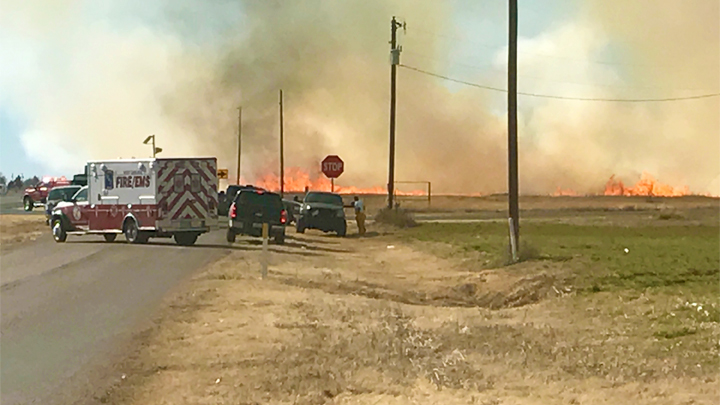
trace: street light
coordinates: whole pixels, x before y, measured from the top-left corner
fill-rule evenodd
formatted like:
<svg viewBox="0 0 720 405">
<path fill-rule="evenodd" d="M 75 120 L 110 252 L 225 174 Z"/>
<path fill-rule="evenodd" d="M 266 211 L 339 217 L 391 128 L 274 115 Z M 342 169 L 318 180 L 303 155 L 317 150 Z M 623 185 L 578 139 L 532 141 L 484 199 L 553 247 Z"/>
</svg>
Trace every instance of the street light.
<svg viewBox="0 0 720 405">
<path fill-rule="evenodd" d="M 157 153 L 158 153 L 162 152 L 162 148 L 158 147 L 155 147 L 155 136 L 154 134 L 149 136 L 143 141 L 143 144 L 148 144 L 151 140 L 152 142 L 153 154 L 153 158 L 155 158 Z"/>
</svg>

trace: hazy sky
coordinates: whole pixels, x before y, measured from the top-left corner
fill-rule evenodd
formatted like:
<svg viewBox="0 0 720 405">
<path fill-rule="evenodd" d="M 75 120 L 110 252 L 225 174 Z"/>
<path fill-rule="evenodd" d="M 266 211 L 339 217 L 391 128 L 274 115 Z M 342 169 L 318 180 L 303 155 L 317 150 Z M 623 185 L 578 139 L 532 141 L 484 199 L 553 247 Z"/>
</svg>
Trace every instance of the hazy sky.
<svg viewBox="0 0 720 405">
<path fill-rule="evenodd" d="M 247 154 L 242 172 L 258 176 L 276 167 L 277 88 L 286 91 L 286 128 L 289 166 L 313 167 L 322 154 L 340 153 L 350 170 L 340 180 L 348 185 L 368 186 L 384 184 L 387 163 L 388 55 L 389 18 L 394 14 L 407 21 L 408 31 L 401 35 L 402 63 L 466 81 L 502 88 L 506 87 L 507 2 L 503 0 L 350 0 L 338 1 L 206 0 L 66 0 L 0 1 L 0 172 L 10 173 L 70 175 L 82 169 L 84 160 L 148 155 L 151 150 L 140 142 L 154 132 L 166 155 L 217 155 L 220 166 L 234 169 L 235 106 L 243 103 Z M 519 91 L 572 97 L 659 98 L 718 92 L 720 87 L 720 7 L 717 0 L 639 0 L 629 3 L 622 0 L 520 0 Z M 553 100 L 519 97 L 519 131 L 521 143 L 521 191 L 549 193 L 558 186 L 592 192 L 614 173 L 634 181 L 645 170 L 672 184 L 689 184 L 693 192 L 720 192 L 719 99 L 660 104 L 627 104 Z M 505 94 L 468 87 L 400 68 L 398 78 L 398 178 L 432 180 L 439 191 L 504 192 L 506 163 Z"/>
<path fill-rule="evenodd" d="M 54 52 L 43 44 L 43 36 L 26 38 L 22 30 L 7 28 L 3 23 L 0 27 L 0 60 L 5 67 L 11 67 L 8 71 L 1 73 L 3 79 L 0 83 L 0 171 L 8 176 L 12 173 L 39 174 L 72 174 L 70 166 L 57 168 L 42 161 L 52 153 L 34 153 L 22 144 L 21 135 L 32 127 L 33 115 L 14 107 L 14 98 L 22 97 L 22 93 L 8 95 L 6 89 L 8 81 L 23 80 L 33 80 L 33 72 L 40 70 L 37 64 L 47 63 L 47 59 L 38 54 Z M 413 26 L 415 22 L 409 21 L 411 27 L 408 42 L 415 37 L 430 36 L 440 40 L 451 52 L 452 56 L 443 72 L 461 78 L 479 69 L 467 65 L 479 66 L 491 64 L 495 53 L 502 50 L 507 40 L 507 8 L 504 1 L 496 0 L 481 2 L 474 0 L 454 0 L 453 31 L 443 32 L 421 31 L 422 27 Z M 238 25 L 242 25 L 242 2 L 217 2 L 220 15 L 224 11 L 235 17 L 203 22 L 201 30 L 179 25 L 169 27 L 162 16 L 163 2 L 153 2 L 133 0 L 79 0 L 81 13 L 70 18 L 73 23 L 86 25 L 97 24 L 99 20 L 109 28 L 121 32 L 137 26 L 154 25 L 153 29 L 172 32 L 186 39 L 199 42 L 213 42 L 217 34 L 234 23 L 236 16 Z M 542 32 L 559 20 L 567 18 L 574 8 L 572 0 L 547 0 L 541 8 L 529 1 L 520 1 L 520 14 L 524 17 L 519 29 L 521 36 L 532 37 Z M 416 51 L 406 46 L 408 52 L 403 55 L 403 61 L 421 67 L 428 61 L 422 50 Z M 40 20 L 56 18 L 31 10 L 33 6 L 26 6 L 24 10 L 17 10 L 24 18 Z M 59 65 L 68 69 L 74 54 L 49 56 Z M 9 0 L 0 0 L 3 9 L 15 7 L 16 2 Z M 138 155 L 146 147 L 138 143 Z M 40 7 L 45 2 L 27 1 Z M 456 88 L 451 82 L 445 82 L 449 88 Z M 504 86 L 502 80 L 495 80 L 497 85 Z M 138 139 L 144 137 L 144 133 L 135 135 Z M 70 17 L 59 14 L 58 19 Z M 71 149 L 73 145 L 62 145 Z"/>
</svg>

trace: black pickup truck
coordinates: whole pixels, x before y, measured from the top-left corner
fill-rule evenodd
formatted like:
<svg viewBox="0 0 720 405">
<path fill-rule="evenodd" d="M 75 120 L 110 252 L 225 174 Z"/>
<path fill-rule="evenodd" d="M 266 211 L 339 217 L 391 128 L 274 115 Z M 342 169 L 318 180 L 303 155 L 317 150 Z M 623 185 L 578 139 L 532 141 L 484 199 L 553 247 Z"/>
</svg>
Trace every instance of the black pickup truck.
<svg viewBox="0 0 720 405">
<path fill-rule="evenodd" d="M 238 192 L 242 190 L 263 190 L 262 188 L 256 187 L 252 185 L 229 185 L 226 190 L 219 193 L 218 200 L 218 216 L 228 216 L 229 212 L 230 206 L 236 197 Z"/>
<path fill-rule="evenodd" d="M 234 243 L 237 235 L 244 235 L 258 237 L 262 237 L 262 224 L 266 222 L 269 226 L 269 237 L 273 238 L 276 243 L 280 244 L 284 243 L 285 235 L 285 228 L 288 221 L 288 216 L 279 194 L 257 189 L 247 189 L 239 190 L 229 210 L 229 225 L 227 233 L 227 242 Z"/>
<path fill-rule="evenodd" d="M 326 233 L 331 231 L 342 237 L 346 236 L 347 226 L 342 197 L 338 194 L 326 192 L 309 192 L 305 197 L 300 207 L 299 216 L 296 221 L 296 229 L 298 233 L 303 233 L 307 229 L 317 229 Z"/>
</svg>

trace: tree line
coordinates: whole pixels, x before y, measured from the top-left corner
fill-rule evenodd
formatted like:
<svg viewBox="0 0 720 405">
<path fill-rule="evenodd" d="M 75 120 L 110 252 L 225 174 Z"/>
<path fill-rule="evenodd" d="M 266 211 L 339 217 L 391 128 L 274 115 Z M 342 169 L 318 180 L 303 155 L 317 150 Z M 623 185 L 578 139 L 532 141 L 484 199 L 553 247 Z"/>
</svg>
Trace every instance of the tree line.
<svg viewBox="0 0 720 405">
<path fill-rule="evenodd" d="M 0 173 L 0 186 L 6 190 L 3 191 L 20 191 L 27 187 L 33 186 L 39 183 L 40 179 L 37 175 L 30 178 L 25 179 L 23 175 L 18 175 L 8 182 L 7 178 L 4 174 Z"/>
</svg>

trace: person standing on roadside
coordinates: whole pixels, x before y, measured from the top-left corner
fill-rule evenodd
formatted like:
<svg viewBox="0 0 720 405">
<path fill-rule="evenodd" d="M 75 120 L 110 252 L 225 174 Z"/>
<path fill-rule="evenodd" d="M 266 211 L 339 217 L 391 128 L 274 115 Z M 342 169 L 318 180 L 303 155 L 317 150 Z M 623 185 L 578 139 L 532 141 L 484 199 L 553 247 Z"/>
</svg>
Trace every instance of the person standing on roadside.
<svg viewBox="0 0 720 405">
<path fill-rule="evenodd" d="M 364 235 L 366 231 L 365 225 L 365 221 L 366 217 L 362 200 L 360 200 L 358 196 L 354 197 L 353 207 L 355 211 L 356 220 L 358 227 L 360 236 Z"/>
</svg>

